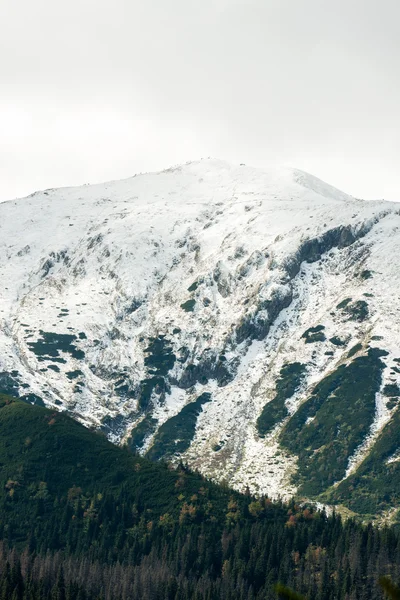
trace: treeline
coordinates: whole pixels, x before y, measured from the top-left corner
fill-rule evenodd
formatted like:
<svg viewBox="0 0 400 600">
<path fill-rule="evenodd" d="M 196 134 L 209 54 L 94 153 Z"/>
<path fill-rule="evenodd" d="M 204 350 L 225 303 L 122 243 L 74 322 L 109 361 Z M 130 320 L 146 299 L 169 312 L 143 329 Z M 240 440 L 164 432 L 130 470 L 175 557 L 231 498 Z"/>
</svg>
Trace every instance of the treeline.
<svg viewBox="0 0 400 600">
<path fill-rule="evenodd" d="M 382 600 L 383 592 L 377 581 L 383 576 L 390 576 L 394 582 L 400 581 L 400 533 L 395 528 L 364 526 L 351 519 L 344 521 L 335 514 L 330 516 L 293 502 L 286 504 L 235 492 L 212 483 L 181 466 L 177 469 L 150 462 L 112 445 L 104 438 L 86 429 L 62 414 L 0 398 L 0 588 L 0 600 L 276 600 L 275 583 L 280 582 L 311 600 Z"/>
<path fill-rule="evenodd" d="M 217 598 L 228 600 L 271 600 L 276 598 L 274 587 L 277 581 L 283 582 L 310 600 L 375 600 L 384 597 L 377 580 L 383 575 L 390 575 L 394 582 L 400 580 L 400 535 L 390 528 L 363 527 L 352 520 L 344 522 L 336 515 L 329 516 L 303 508 L 293 503 L 289 506 L 271 504 L 267 499 L 257 502 L 257 511 L 253 510 L 254 501 L 248 505 L 253 512 L 239 517 L 236 522 L 228 516 L 223 524 L 188 512 L 185 506 L 177 519 L 165 516 L 154 520 L 139 518 L 135 526 L 136 512 L 121 525 L 119 503 L 117 498 L 112 511 L 103 517 L 92 515 L 95 527 L 87 526 L 85 513 L 77 506 L 70 512 L 66 543 L 56 543 L 63 548 L 55 550 L 54 544 L 65 524 L 61 522 L 35 550 L 35 539 L 31 536 L 28 546 L 22 551 L 10 550 L 4 543 L 0 547 L 1 600 L 75 599 L 86 600 L 213 600 Z M 234 500 L 228 500 L 227 515 L 234 514 Z M 75 544 L 70 544 L 69 529 Z M 106 529 L 105 536 L 99 533 Z"/>
</svg>

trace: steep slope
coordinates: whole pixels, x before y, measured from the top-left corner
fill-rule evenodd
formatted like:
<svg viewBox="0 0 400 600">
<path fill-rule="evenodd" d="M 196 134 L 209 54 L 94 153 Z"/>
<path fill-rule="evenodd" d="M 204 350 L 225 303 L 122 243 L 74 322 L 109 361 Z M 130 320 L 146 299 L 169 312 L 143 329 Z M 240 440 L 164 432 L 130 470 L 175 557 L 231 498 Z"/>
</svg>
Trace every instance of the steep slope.
<svg viewBox="0 0 400 600">
<path fill-rule="evenodd" d="M 399 349 L 400 210 L 396 203 L 357 201 L 306 173 L 289 169 L 263 171 L 209 160 L 102 185 L 47 191 L 0 205 L 0 382 L 2 391 L 68 410 L 83 422 L 101 427 L 114 442 L 126 440 L 136 449 L 153 457 L 181 458 L 209 476 L 268 495 L 299 494 L 329 500 L 336 498 L 342 481 L 353 475 L 397 410 L 400 378 Z M 374 507 L 384 509 L 394 504 L 383 492 Z M 310 481 L 309 472 L 320 474 Z M 398 469 L 394 458 L 389 468 Z"/>
</svg>

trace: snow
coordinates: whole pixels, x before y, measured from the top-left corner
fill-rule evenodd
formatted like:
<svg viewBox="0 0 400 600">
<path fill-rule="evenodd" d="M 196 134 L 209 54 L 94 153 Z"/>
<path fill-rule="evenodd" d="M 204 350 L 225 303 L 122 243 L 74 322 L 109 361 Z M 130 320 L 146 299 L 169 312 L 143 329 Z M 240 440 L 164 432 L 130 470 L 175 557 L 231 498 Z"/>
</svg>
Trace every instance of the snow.
<svg viewBox="0 0 400 600">
<path fill-rule="evenodd" d="M 171 374 L 170 391 L 162 402 L 153 397 L 152 414 L 161 424 L 203 392 L 211 391 L 212 401 L 202 406 L 194 440 L 183 458 L 207 475 L 242 490 L 247 484 L 254 492 L 286 497 L 295 491 L 289 477 L 297 469 L 297 458 L 284 452 L 276 440 L 284 422 L 263 440 L 258 436 L 255 424 L 264 404 L 273 398 L 276 379 L 284 363 L 301 361 L 309 366 L 303 387 L 286 403 L 292 415 L 317 382 L 343 362 L 349 349 L 357 343 L 375 345 L 389 351 L 383 381 L 400 383 L 400 376 L 391 374 L 392 359 L 399 356 L 400 324 L 400 217 L 398 204 L 356 200 L 308 174 L 288 168 L 255 169 L 214 160 L 203 160 L 162 171 L 97 185 L 38 192 L 26 198 L 0 204 L 0 372 L 18 370 L 22 381 L 49 405 L 72 411 L 83 423 L 99 426 L 105 417 L 124 416 L 123 430 L 109 436 L 121 442 L 140 419 L 135 398 L 117 394 L 114 374 L 126 374 L 133 387 L 148 376 L 144 361 L 149 338 L 165 334 L 175 353 L 187 347 L 190 362 L 198 362 L 206 349 L 238 366 L 233 380 L 221 388 L 214 380 L 185 390 L 176 385 L 187 363 L 176 362 Z M 350 246 L 328 250 L 317 262 L 303 263 L 299 273 L 290 281 L 284 266 L 305 240 L 317 238 L 338 227 L 349 226 L 355 233 L 368 224 L 369 232 Z M 86 353 L 84 362 L 64 352 L 58 373 L 48 369 L 27 346 L 40 337 L 40 331 L 87 336 L 76 344 Z M 290 306 L 281 310 L 265 339 L 234 343 L 237 326 L 277 293 L 283 295 L 292 293 Z M 350 460 L 347 475 L 356 468 L 391 415 L 381 394 L 377 396 L 376 416 L 370 434 Z M 344 320 L 335 306 L 346 297 L 369 302 L 370 318 L 362 323 Z M 302 335 L 307 329 L 323 323 L 327 340 L 337 334 L 349 343 L 341 348 L 328 342 L 305 345 Z M 79 394 L 66 372 L 82 370 L 83 391 Z M 180 305 L 192 297 L 196 301 L 193 313 L 184 311 Z M 370 270 L 373 276 L 364 280 L 359 275 L 362 270 Z M 194 282 L 200 282 L 195 291 L 187 291 Z M 212 447 L 222 442 L 222 449 L 217 452 Z"/>
</svg>

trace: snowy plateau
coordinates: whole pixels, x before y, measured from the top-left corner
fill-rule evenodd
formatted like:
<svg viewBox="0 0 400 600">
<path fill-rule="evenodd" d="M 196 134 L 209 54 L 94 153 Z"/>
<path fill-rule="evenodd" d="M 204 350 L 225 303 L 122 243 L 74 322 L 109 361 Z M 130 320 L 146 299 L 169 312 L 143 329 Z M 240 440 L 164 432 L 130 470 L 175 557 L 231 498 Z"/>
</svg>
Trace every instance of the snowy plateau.
<svg viewBox="0 0 400 600">
<path fill-rule="evenodd" d="M 67 412 L 88 426 L 101 429 L 115 443 L 126 444 L 154 459 L 181 460 L 214 480 L 271 497 L 298 495 L 368 513 L 362 500 L 379 496 L 376 510 L 393 510 L 400 502 L 387 488 L 400 469 L 400 440 L 397 419 L 400 386 L 400 204 L 381 201 L 364 201 L 348 196 L 307 173 L 289 168 L 257 169 L 204 159 L 162 171 L 97 185 L 47 190 L 0 204 L 0 391 Z M 364 482 L 358 507 L 353 507 L 345 484 L 366 466 L 377 470 L 381 488 L 376 492 L 367 481 L 368 472 L 358 477 Z"/>
</svg>

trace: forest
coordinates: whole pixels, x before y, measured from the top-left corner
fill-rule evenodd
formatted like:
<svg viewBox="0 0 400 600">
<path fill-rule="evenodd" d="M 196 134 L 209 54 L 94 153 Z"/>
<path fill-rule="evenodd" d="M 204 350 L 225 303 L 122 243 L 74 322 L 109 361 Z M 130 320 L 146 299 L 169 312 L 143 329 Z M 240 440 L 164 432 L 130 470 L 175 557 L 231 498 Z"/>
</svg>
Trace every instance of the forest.
<svg viewBox="0 0 400 600">
<path fill-rule="evenodd" d="M 379 578 L 388 576 L 395 585 L 400 579 L 400 533 L 396 527 L 365 525 L 351 518 L 344 520 L 335 513 L 329 515 L 297 502 L 274 502 L 267 497 L 253 498 L 247 489 L 239 493 L 211 482 L 181 465 L 173 467 L 165 463 L 152 462 L 132 453 L 129 449 L 114 446 L 102 435 L 84 427 L 64 414 L 1 395 L 0 403 L 0 600 L 215 600 L 271 600 L 277 598 L 276 583 L 281 583 L 310 600 L 373 600 L 385 597 Z"/>
</svg>

